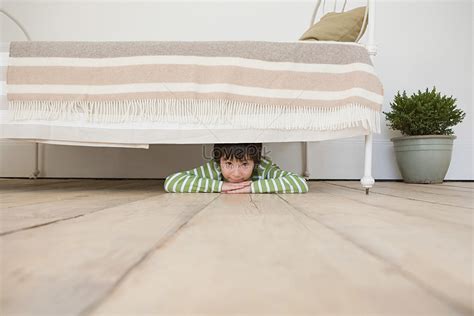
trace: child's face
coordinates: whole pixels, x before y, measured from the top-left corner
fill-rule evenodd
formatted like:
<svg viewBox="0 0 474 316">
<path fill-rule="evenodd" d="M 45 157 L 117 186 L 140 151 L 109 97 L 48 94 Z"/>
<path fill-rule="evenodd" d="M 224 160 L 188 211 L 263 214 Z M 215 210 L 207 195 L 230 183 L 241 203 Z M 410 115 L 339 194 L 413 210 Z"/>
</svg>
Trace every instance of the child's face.
<svg viewBox="0 0 474 316">
<path fill-rule="evenodd" d="M 235 159 L 231 160 L 222 158 L 221 156 L 220 165 L 223 177 L 226 181 L 236 183 L 245 181 L 251 178 L 253 171 L 254 165 L 254 161 L 250 159 L 251 160 L 245 160 L 239 161 Z"/>
</svg>

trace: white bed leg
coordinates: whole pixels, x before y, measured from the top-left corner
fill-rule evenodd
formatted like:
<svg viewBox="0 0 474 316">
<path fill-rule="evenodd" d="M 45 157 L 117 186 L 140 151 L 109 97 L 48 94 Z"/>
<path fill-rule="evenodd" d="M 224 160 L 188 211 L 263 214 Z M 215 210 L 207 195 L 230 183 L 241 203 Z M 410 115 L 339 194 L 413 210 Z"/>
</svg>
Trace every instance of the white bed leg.
<svg viewBox="0 0 474 316">
<path fill-rule="evenodd" d="M 302 146 L 303 152 L 303 171 L 303 175 L 306 180 L 309 180 L 310 175 L 309 168 L 308 163 L 309 165 L 308 150 L 308 142 L 303 142 L 303 148 Z"/>
<path fill-rule="evenodd" d="M 372 160 L 372 147 L 373 135 L 374 134 L 370 133 L 367 135 L 365 135 L 365 154 L 364 175 L 363 177 L 360 181 L 362 185 L 366 190 L 366 194 L 369 194 L 369 189 L 374 185 L 375 181 L 371 174 Z"/>
<path fill-rule="evenodd" d="M 33 172 L 32 173 L 29 178 L 32 179 L 37 179 L 37 177 L 40 173 L 40 171 L 38 167 L 39 165 L 39 143 L 35 143 L 35 168 Z"/>
</svg>

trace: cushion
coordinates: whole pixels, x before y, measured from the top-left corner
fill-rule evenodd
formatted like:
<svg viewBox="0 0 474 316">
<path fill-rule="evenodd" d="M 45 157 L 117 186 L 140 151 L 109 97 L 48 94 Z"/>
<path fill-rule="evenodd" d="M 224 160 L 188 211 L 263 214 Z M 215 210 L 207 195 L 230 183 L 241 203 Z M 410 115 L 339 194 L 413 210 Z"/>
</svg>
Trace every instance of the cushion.
<svg viewBox="0 0 474 316">
<path fill-rule="evenodd" d="M 365 15 L 366 7 L 359 7 L 352 10 L 344 12 L 331 12 L 325 15 L 316 23 L 307 30 L 300 39 L 301 40 L 339 41 L 344 42 L 355 42 L 361 30 Z M 368 21 L 368 16 L 362 32 L 361 37 L 365 31 Z"/>
</svg>

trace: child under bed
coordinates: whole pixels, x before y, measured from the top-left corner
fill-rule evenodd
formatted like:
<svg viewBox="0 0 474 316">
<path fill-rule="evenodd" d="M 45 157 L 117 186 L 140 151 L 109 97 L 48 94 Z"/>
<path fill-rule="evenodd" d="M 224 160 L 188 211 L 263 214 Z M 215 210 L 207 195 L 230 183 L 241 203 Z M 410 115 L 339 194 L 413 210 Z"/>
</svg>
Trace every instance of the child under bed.
<svg viewBox="0 0 474 316">
<path fill-rule="evenodd" d="M 291 172 L 282 170 L 266 156 L 262 156 L 262 143 L 242 143 L 240 144 L 215 144 L 212 152 L 213 156 L 212 160 L 203 165 L 193 169 L 172 174 L 165 179 L 164 188 L 166 192 L 193 193 L 201 192 L 206 193 L 216 192 L 233 194 L 240 193 L 306 193 L 309 189 L 305 179 L 299 175 Z"/>
</svg>

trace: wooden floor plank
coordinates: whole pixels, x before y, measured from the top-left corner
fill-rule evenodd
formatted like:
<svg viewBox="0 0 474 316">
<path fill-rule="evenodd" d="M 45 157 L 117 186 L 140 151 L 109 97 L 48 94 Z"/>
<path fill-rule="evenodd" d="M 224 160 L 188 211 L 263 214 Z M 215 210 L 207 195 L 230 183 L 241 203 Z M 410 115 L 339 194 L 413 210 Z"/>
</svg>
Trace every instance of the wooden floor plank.
<svg viewBox="0 0 474 316">
<path fill-rule="evenodd" d="M 373 192 L 368 195 L 363 194 L 361 190 L 353 190 L 357 186 L 357 182 L 348 182 L 344 181 L 339 183 L 333 182 L 312 182 L 310 187 L 314 190 L 319 191 L 323 190 L 328 193 L 335 192 L 341 193 L 345 196 L 357 201 L 361 201 L 370 205 L 379 207 L 401 213 L 407 216 L 412 216 L 425 218 L 431 220 L 443 221 L 470 228 L 474 226 L 473 217 L 473 210 L 462 207 L 442 205 L 421 200 L 404 198 L 399 196 L 382 194 L 372 194 Z M 346 203 L 340 203 L 344 205 Z"/>
<path fill-rule="evenodd" d="M 433 192 L 427 192 L 428 188 L 427 186 L 424 190 L 411 187 L 407 184 L 398 183 L 394 182 L 389 184 L 385 182 L 377 183 L 370 190 L 371 193 L 376 193 L 401 197 L 407 199 L 411 199 L 434 203 L 442 205 L 462 207 L 465 208 L 473 209 L 474 207 L 472 194 L 466 194 L 462 196 L 443 195 Z M 366 190 L 356 181 L 326 181 L 328 183 L 339 186 L 346 186 L 361 191 Z"/>
<path fill-rule="evenodd" d="M 178 198 L 173 194 L 164 194 L 160 191 L 157 196 L 147 198 L 137 201 L 112 207 L 103 211 L 41 227 L 22 231 L 0 237 L 1 260 L 2 264 L 1 274 L 2 286 L 0 301 L 2 315 L 76 315 L 105 296 L 128 271 L 145 258 L 148 252 L 161 246 L 184 224 L 192 217 L 219 195 L 213 194 L 184 194 Z"/>
<path fill-rule="evenodd" d="M 382 187 L 389 187 L 400 188 L 412 191 L 432 194 L 436 194 L 449 196 L 453 196 L 468 199 L 473 197 L 474 193 L 474 189 L 449 186 L 439 186 L 431 184 L 417 184 L 397 182 L 377 182 L 376 185 Z"/>
<path fill-rule="evenodd" d="M 3 209 L 22 206 L 33 205 L 54 201 L 70 199 L 76 197 L 85 196 L 89 194 L 99 193 L 103 189 L 110 189 L 124 184 L 135 183 L 139 183 L 135 180 L 83 180 L 58 184 L 54 186 L 50 186 L 46 187 L 42 186 L 40 190 L 28 191 L 22 191 L 18 190 L 12 191 L 0 191 L 0 208 Z"/>
<path fill-rule="evenodd" d="M 472 227 L 465 227 L 444 221 L 434 220 L 428 216 L 414 216 L 398 210 L 413 208 L 413 201 L 409 200 L 399 200 L 397 204 L 390 200 L 386 200 L 386 206 L 375 206 L 373 200 L 380 198 L 376 195 L 370 196 L 360 195 L 357 191 L 325 186 L 321 183 L 311 186 L 312 194 L 308 194 L 304 199 L 288 195 L 281 195 L 287 202 L 312 219 L 327 226 L 396 267 L 409 278 L 458 310 L 466 314 L 474 312 L 472 299 L 473 289 L 472 271 L 473 257 L 472 249 L 473 233 Z M 471 212 L 471 225 L 474 218 Z M 452 212 L 453 217 L 458 214 Z M 410 213 L 416 212 L 415 208 Z"/>
<path fill-rule="evenodd" d="M 53 193 L 57 195 L 54 201 L 50 201 L 8 208 L 0 208 L 0 235 L 3 235 L 15 232 L 19 230 L 26 229 L 59 221 L 73 218 L 122 204 L 128 203 L 148 197 L 163 193 L 163 180 L 156 180 L 154 181 L 111 181 L 103 183 L 100 187 L 93 187 L 87 186 L 88 190 L 81 190 L 75 191 L 79 194 L 69 194 L 65 195 L 59 190 Z"/>
<path fill-rule="evenodd" d="M 474 189 L 474 182 L 453 182 L 449 181 L 451 182 L 444 182 L 441 184 L 434 184 L 437 186 L 445 186 L 452 187 L 465 188 Z"/>
<path fill-rule="evenodd" d="M 16 191 L 39 190 L 45 188 L 59 186 L 63 184 L 69 183 L 73 183 L 80 184 L 82 180 L 70 179 L 16 179 L 0 178 L 0 192 L 11 191 Z"/>
<path fill-rule="evenodd" d="M 247 315 L 463 315 L 461 311 L 447 304 L 418 284 L 408 279 L 394 266 L 373 255 L 331 229 L 304 215 L 275 194 L 248 195 L 227 195 L 223 194 L 194 218 L 171 240 L 148 258 L 125 278 L 107 299 L 86 315 L 228 315 L 232 314 Z M 321 194 L 305 194 L 291 196 L 303 202 L 310 197 L 312 207 L 318 207 Z M 375 222 L 369 217 L 365 217 L 367 227 Z M 331 204 L 326 196 L 326 204 L 322 205 L 332 211 Z"/>
<path fill-rule="evenodd" d="M 417 186 L 421 188 L 426 187 L 440 189 L 443 195 L 446 192 L 458 192 L 456 191 L 465 192 L 473 192 L 474 188 L 473 187 L 461 186 L 457 186 L 455 182 L 454 185 L 447 185 L 443 184 L 428 184 L 430 185 L 422 184 L 411 184 L 409 185 L 416 186 Z M 386 183 L 390 183 L 392 182 L 388 182 Z M 446 191 L 444 190 L 447 189 Z"/>
</svg>

